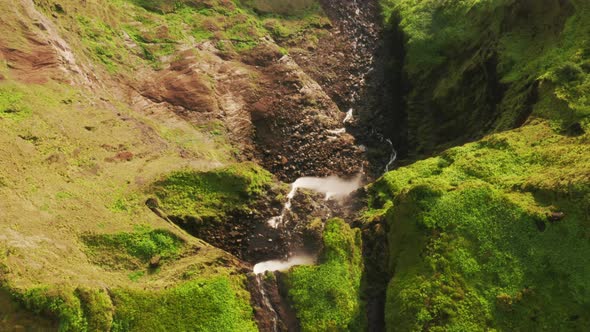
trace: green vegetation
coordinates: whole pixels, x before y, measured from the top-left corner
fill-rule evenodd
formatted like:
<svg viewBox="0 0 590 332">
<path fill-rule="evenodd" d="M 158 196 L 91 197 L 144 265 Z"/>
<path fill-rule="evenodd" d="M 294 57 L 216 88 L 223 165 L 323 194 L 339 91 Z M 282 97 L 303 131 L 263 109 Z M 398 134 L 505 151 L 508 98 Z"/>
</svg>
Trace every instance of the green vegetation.
<svg viewBox="0 0 590 332">
<path fill-rule="evenodd" d="M 584 19 L 590 11 L 590 5 L 583 1 L 528 1 L 478 0 L 447 2 L 433 1 L 383 0 L 382 5 L 390 27 L 403 33 L 406 57 L 403 70 L 412 88 L 407 95 L 408 141 L 415 156 L 441 150 L 495 132 L 477 142 L 446 150 L 440 156 L 424 160 L 389 173 L 370 187 L 368 221 L 385 220 L 389 227 L 389 270 L 391 278 L 387 291 L 386 324 L 389 331 L 450 331 L 503 330 L 529 331 L 582 330 L 590 324 L 585 314 L 590 308 L 590 240 L 590 104 L 586 96 L 590 91 L 590 46 L 586 37 L 590 31 L 590 24 Z"/>
<path fill-rule="evenodd" d="M 71 92 L 66 89 L 61 89 L 59 97 L 56 94 L 57 87 L 53 86 L 47 86 L 31 84 L 26 85 L 21 83 L 17 83 L 9 81 L 0 81 L 0 119 L 22 120 L 30 117 L 33 112 L 43 106 L 48 107 L 59 107 L 71 96 Z"/>
<path fill-rule="evenodd" d="M 209 280 L 194 280 L 180 285 L 172 289 L 160 292 L 118 289 L 113 291 L 113 301 L 116 307 L 116 311 L 114 316 L 113 331 L 210 331 L 233 331 L 240 332 L 257 330 L 252 318 L 252 310 L 249 305 L 249 299 L 244 292 L 237 293 L 232 284 L 226 277 L 220 277 Z"/>
<path fill-rule="evenodd" d="M 522 125 L 530 114 L 549 119 L 564 130 L 590 116 L 590 102 L 587 96 L 590 91 L 590 45 L 586 37 L 590 32 L 590 23 L 586 18 L 590 12 L 590 4 L 585 1 L 537 1 L 477 0 L 446 2 L 431 0 L 418 2 L 411 0 L 381 0 L 389 24 L 404 35 L 406 52 L 404 71 L 413 88 L 407 98 L 407 127 L 409 144 L 413 153 L 419 155 L 466 142 L 490 132 L 510 129 Z M 533 108 L 535 104 L 545 106 Z"/>
<path fill-rule="evenodd" d="M 318 266 L 302 266 L 293 268 L 288 275 L 289 295 L 292 301 L 303 331 L 357 331 L 362 330 L 364 322 L 363 306 L 361 302 L 359 293 L 362 268 L 361 237 L 359 229 L 353 229 L 341 219 L 330 219 L 326 224 L 323 237 L 324 247 Z"/>
<path fill-rule="evenodd" d="M 209 221 L 220 222 L 232 211 L 247 211 L 252 203 L 269 189 L 273 179 L 270 173 L 253 163 L 242 163 L 206 172 L 183 171 L 174 173 L 153 185 L 153 191 L 160 201 L 162 208 L 167 214 L 180 217 L 190 216 L 201 222 Z"/>
<path fill-rule="evenodd" d="M 101 1 L 80 8 L 77 1 L 65 0 L 57 7 L 51 2 L 43 0 L 39 4 L 54 15 L 58 15 L 63 23 L 80 35 L 83 48 L 88 56 L 98 63 L 102 64 L 109 73 L 129 73 L 147 63 L 158 70 L 182 45 L 210 40 L 221 47 L 223 52 L 249 51 L 259 44 L 262 37 L 269 35 L 279 38 L 286 38 L 326 20 L 318 3 L 314 0 L 305 0 L 300 3 L 285 2 L 280 4 L 272 2 L 256 1 L 252 3 L 224 0 L 200 1 L 129 0 Z M 76 12 L 75 18 L 66 24 L 69 19 L 63 12 Z"/>
<path fill-rule="evenodd" d="M 81 237 L 88 248 L 88 253 L 90 257 L 100 265 L 107 266 L 115 268 L 121 266 L 133 266 L 140 267 L 149 262 L 152 257 L 159 256 L 162 260 L 173 259 L 179 256 L 184 245 L 183 241 L 169 231 L 165 230 L 151 230 L 144 227 L 140 227 L 135 232 L 129 233 L 103 234 L 88 234 Z M 134 275 L 131 280 L 142 276 L 140 275 Z"/>
<path fill-rule="evenodd" d="M 113 308 L 109 296 L 105 290 L 78 289 L 74 290 L 66 287 L 59 287 L 55 288 L 45 287 L 37 287 L 22 293 L 14 292 L 13 295 L 28 309 L 38 315 L 50 316 L 59 320 L 59 332 L 80 331 L 109 331 L 112 321 Z"/>
<path fill-rule="evenodd" d="M 579 330 L 590 323 L 585 313 L 590 307 L 590 167 L 590 134 L 574 137 L 554 133 L 547 121 L 538 120 L 520 129 L 490 136 L 479 142 L 448 150 L 441 155 L 389 173 L 370 187 L 370 207 L 366 218 L 385 218 L 389 225 L 389 267 L 393 277 L 388 287 L 386 315 L 388 330 L 409 330 L 456 331 L 493 329 L 510 330 Z"/>
<path fill-rule="evenodd" d="M 9 85 L 2 84 L 0 87 L 0 118 L 12 118 L 14 119 L 27 116 L 31 111 L 29 107 L 23 102 L 23 98 L 24 94 L 18 87 Z"/>
<path fill-rule="evenodd" d="M 83 288 L 73 289 L 65 287 L 39 287 L 22 292 L 13 292 L 14 297 L 28 309 L 37 315 L 53 317 L 59 321 L 59 331 L 67 332 L 92 331 L 161 331 L 165 330 L 184 331 L 256 331 L 249 302 L 248 294 L 237 284 L 242 282 L 221 276 L 210 279 L 202 279 L 192 280 L 163 291 L 149 291 L 117 288 L 109 289 L 110 294 L 105 290 L 98 290 Z"/>
</svg>

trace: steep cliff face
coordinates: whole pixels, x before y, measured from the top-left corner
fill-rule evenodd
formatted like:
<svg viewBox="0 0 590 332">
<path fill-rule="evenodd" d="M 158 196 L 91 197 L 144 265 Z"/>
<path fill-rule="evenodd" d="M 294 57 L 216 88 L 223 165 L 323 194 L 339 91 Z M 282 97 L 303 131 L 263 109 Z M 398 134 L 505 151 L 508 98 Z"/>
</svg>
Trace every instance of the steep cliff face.
<svg viewBox="0 0 590 332">
<path fill-rule="evenodd" d="M 586 19 L 590 6 L 582 1 L 465 1 L 449 2 L 381 1 L 391 28 L 404 36 L 403 72 L 406 88 L 404 115 L 408 158 L 436 154 L 436 156 L 389 173 L 369 187 L 368 238 L 387 240 L 388 253 L 379 255 L 383 247 L 375 244 L 366 264 L 377 269 L 386 262 L 387 281 L 373 274 L 373 281 L 386 281 L 385 327 L 390 331 L 427 330 L 584 330 L 590 323 L 583 313 L 587 311 L 590 287 L 588 266 L 590 218 L 589 105 L 588 101 L 590 48 L 587 38 L 590 28 Z M 446 148 L 470 141 L 477 141 L 460 147 Z"/>
<path fill-rule="evenodd" d="M 589 27 L 581 18 L 587 9 L 583 2 L 549 0 L 544 1 L 475 1 L 445 4 L 428 1 L 418 4 L 408 1 L 394 2 L 382 1 L 390 27 L 404 35 L 405 58 L 403 62 L 404 79 L 408 90 L 405 105 L 407 123 L 403 121 L 401 131 L 405 131 L 410 155 L 419 156 L 451 146 L 479 138 L 486 133 L 511 129 L 523 125 L 531 114 L 560 121 L 564 130 L 589 112 L 581 95 L 585 88 L 582 68 L 587 59 L 584 35 Z M 535 105 L 547 103 L 554 97 L 568 104 L 561 111 L 533 109 Z M 390 109 L 394 113 L 400 110 Z"/>
</svg>

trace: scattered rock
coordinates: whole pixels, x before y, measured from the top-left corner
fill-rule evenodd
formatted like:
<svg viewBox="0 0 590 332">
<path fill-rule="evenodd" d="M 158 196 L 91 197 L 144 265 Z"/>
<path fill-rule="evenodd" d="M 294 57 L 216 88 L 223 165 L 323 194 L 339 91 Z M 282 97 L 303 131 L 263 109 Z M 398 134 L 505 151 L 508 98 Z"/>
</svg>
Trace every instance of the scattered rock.
<svg viewBox="0 0 590 332">
<path fill-rule="evenodd" d="M 66 156 L 62 153 L 56 153 L 51 155 L 45 160 L 50 164 L 61 163 L 65 162 L 66 158 Z"/>
<path fill-rule="evenodd" d="M 120 147 L 122 146 L 119 146 L 119 148 L 113 146 L 108 144 L 102 144 L 100 147 L 107 151 L 112 152 L 120 151 Z"/>
<path fill-rule="evenodd" d="M 58 13 L 62 14 L 66 12 L 65 11 L 62 5 L 58 3 L 57 3 L 53 5 L 53 10 Z"/>
<path fill-rule="evenodd" d="M 118 153 L 113 157 L 105 158 L 105 161 L 110 162 L 121 162 L 125 161 L 128 162 L 132 160 L 134 156 L 134 155 L 132 152 L 128 151 L 122 151 Z"/>
<path fill-rule="evenodd" d="M 561 212 L 550 212 L 552 213 L 548 213 L 547 217 L 548 221 L 553 222 L 561 221 L 561 220 L 565 218 L 565 213 Z"/>
<path fill-rule="evenodd" d="M 155 198 L 148 198 L 145 203 L 146 206 L 151 209 L 158 209 L 159 207 L 159 203 L 157 199 Z"/>
<path fill-rule="evenodd" d="M 31 143 L 35 144 L 39 141 L 39 137 L 32 135 L 28 134 L 30 135 L 18 135 L 18 137 L 24 140 L 31 142 Z"/>
<path fill-rule="evenodd" d="M 156 255 L 150 259 L 149 266 L 151 268 L 156 268 L 160 266 L 161 260 L 161 255 Z"/>
</svg>

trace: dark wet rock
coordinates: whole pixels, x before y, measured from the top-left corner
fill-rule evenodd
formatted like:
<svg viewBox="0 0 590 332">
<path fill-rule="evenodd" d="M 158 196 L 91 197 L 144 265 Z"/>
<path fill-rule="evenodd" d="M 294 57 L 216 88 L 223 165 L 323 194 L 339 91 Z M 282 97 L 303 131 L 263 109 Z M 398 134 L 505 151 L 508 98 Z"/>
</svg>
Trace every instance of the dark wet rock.
<svg viewBox="0 0 590 332">
<path fill-rule="evenodd" d="M 544 232 L 546 228 L 546 224 L 544 220 L 536 220 L 535 223 L 537 228 L 540 232 Z"/>
<path fill-rule="evenodd" d="M 283 274 L 279 272 L 268 272 L 264 274 L 256 275 L 252 273 L 248 274 L 248 288 L 251 294 L 251 304 L 254 309 L 254 313 L 258 326 L 260 332 L 277 332 L 300 331 L 300 327 L 294 311 L 288 300 L 288 291 L 285 286 Z"/>
<path fill-rule="evenodd" d="M 567 127 L 565 131 L 565 134 L 569 136 L 573 136 L 575 137 L 583 135 L 585 132 L 584 128 L 582 126 L 579 122 L 575 122 Z"/>
</svg>

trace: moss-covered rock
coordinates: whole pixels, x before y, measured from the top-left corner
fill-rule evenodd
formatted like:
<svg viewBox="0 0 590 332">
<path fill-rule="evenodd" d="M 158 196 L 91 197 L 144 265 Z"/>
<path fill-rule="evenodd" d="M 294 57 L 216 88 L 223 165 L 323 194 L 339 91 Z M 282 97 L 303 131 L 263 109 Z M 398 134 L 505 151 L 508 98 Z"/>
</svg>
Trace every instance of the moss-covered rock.
<svg viewBox="0 0 590 332">
<path fill-rule="evenodd" d="M 218 277 L 208 280 L 194 280 L 164 291 L 156 292 L 120 289 L 113 291 L 113 299 L 116 309 L 114 317 L 113 331 L 162 331 L 166 330 L 183 331 L 256 331 L 252 310 L 249 305 L 249 296 L 242 290 L 237 292 L 234 284 L 227 277 Z"/>
<path fill-rule="evenodd" d="M 482 137 L 486 133 L 510 129 L 523 125 L 531 114 L 551 119 L 565 128 L 590 115 L 590 105 L 584 95 L 588 93 L 589 74 L 581 68 L 588 62 L 590 46 L 585 37 L 590 31 L 590 25 L 585 18 L 590 10 L 590 6 L 585 1 L 564 1 L 552 0 L 534 1 L 478 0 L 449 2 L 431 1 L 399 1 L 381 0 L 384 11 L 391 25 L 405 36 L 404 72 L 408 87 L 406 110 L 407 122 L 399 122 L 406 127 L 393 130 L 404 134 L 411 155 L 423 155 Z"/>
<path fill-rule="evenodd" d="M 232 212 L 246 210 L 269 189 L 273 181 L 272 175 L 267 171 L 253 163 L 243 163 L 206 172 L 198 172 L 186 171 L 176 172 L 155 183 L 152 190 L 159 199 L 161 208 L 169 215 L 181 218 L 188 217 L 198 223 L 205 222 L 221 222 Z"/>
<path fill-rule="evenodd" d="M 590 192 L 589 128 L 590 106 L 586 97 L 590 75 L 583 68 L 589 57 L 587 38 L 590 28 L 586 19 L 590 6 L 584 1 L 525 1 L 481 0 L 448 2 L 430 1 L 383 1 L 382 5 L 391 25 L 405 35 L 404 72 L 407 78 L 407 143 L 413 156 L 432 153 L 474 139 L 478 142 L 447 150 L 439 155 L 389 173 L 370 187 L 368 219 L 386 220 L 389 227 L 389 272 L 392 277 L 387 288 L 386 325 L 389 331 L 425 330 L 438 331 L 495 330 L 579 330 L 590 324 L 583 313 L 589 309 L 590 271 L 587 266 L 590 252 L 588 211 Z M 490 131 L 499 133 L 485 137 Z"/>
<path fill-rule="evenodd" d="M 287 280 L 289 291 L 289 296 L 292 301 L 303 331 L 358 331 L 363 329 L 364 323 L 363 305 L 360 299 L 360 285 L 362 268 L 361 238 L 359 229 L 353 229 L 341 219 L 330 219 L 326 224 L 323 237 L 324 247 L 318 266 L 307 266 L 295 267 L 288 273 Z"/>
<path fill-rule="evenodd" d="M 158 265 L 163 261 L 178 258 L 182 252 L 185 242 L 169 231 L 165 230 L 153 230 L 143 227 L 138 227 L 135 232 L 110 234 L 86 234 L 81 237 L 87 248 L 87 254 L 92 261 L 97 264 L 107 268 L 129 268 L 133 269 L 145 267 L 153 259 L 157 257 Z"/>
<path fill-rule="evenodd" d="M 590 277 L 589 209 L 590 205 L 590 156 L 589 134 L 573 137 L 554 132 L 546 121 L 539 121 L 517 130 L 490 136 L 479 142 L 449 150 L 441 155 L 389 173 L 370 187 L 372 210 L 368 217 L 382 216 L 387 219 L 389 227 L 389 269 L 392 276 L 387 292 L 386 319 L 387 329 L 391 331 L 424 330 L 579 330 L 590 323 L 583 313 L 589 309 Z"/>
<path fill-rule="evenodd" d="M 98 331 L 161 331 L 165 330 L 186 331 L 256 331 L 252 310 L 249 305 L 249 297 L 243 286 L 243 282 L 239 277 L 221 276 L 197 279 L 178 284 L 166 290 L 156 291 L 149 291 L 126 288 L 114 288 L 107 290 L 88 288 L 74 288 L 63 286 L 41 286 L 22 291 L 12 290 L 14 301 L 22 304 L 31 312 L 39 316 L 39 324 L 47 324 L 42 316 L 59 321 L 59 331 L 69 332 Z M 36 325 L 26 325 L 31 327 Z"/>
</svg>

